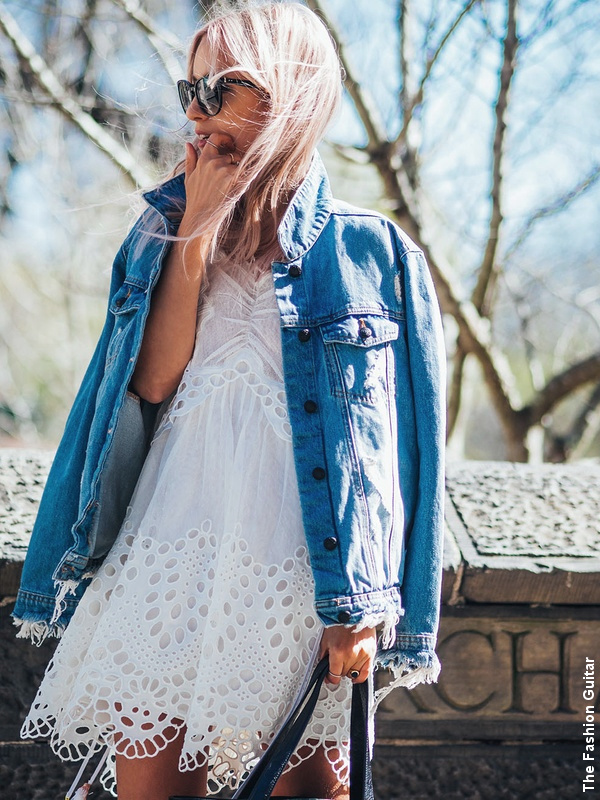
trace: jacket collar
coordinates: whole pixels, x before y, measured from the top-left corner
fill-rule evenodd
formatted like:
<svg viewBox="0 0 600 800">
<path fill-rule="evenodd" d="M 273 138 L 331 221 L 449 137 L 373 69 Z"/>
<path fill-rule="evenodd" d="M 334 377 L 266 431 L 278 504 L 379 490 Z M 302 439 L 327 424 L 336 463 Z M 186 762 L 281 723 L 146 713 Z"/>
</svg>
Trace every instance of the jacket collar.
<svg viewBox="0 0 600 800">
<path fill-rule="evenodd" d="M 282 251 L 289 261 L 296 259 L 312 247 L 322 230 L 331 212 L 332 198 L 328 177 L 322 160 L 319 153 L 315 151 L 307 174 L 293 196 L 278 228 L 278 237 Z M 146 202 L 158 211 L 169 223 L 178 224 L 185 209 L 185 194 L 184 173 L 180 173 L 152 190 L 143 193 Z"/>
<path fill-rule="evenodd" d="M 283 217 L 278 230 L 278 237 L 282 251 L 290 261 L 299 257 L 313 246 L 331 213 L 332 203 L 332 196 L 328 177 L 322 160 L 319 153 L 315 151 L 307 174 L 295 193 Z"/>
<path fill-rule="evenodd" d="M 178 224 L 184 212 L 186 203 L 185 184 L 185 173 L 181 172 L 174 177 L 169 179 L 153 189 L 142 193 L 142 195 L 148 204 L 154 208 L 168 221 L 174 224 Z"/>
</svg>

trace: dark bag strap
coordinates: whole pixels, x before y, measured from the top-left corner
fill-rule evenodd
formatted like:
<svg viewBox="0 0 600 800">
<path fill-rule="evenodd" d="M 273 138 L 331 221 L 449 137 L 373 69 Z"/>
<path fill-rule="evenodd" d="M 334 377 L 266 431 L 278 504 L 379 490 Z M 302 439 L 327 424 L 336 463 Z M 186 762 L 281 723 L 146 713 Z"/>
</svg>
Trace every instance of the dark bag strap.
<svg viewBox="0 0 600 800">
<path fill-rule="evenodd" d="M 236 796 L 240 800 L 263 800 L 269 798 L 281 774 L 300 741 L 315 708 L 321 688 L 329 667 L 329 660 L 327 654 L 316 666 L 305 692 L 285 724 L 275 737 L 257 765 L 253 769 Z M 374 800 L 368 734 L 368 709 L 369 701 L 368 686 L 367 681 L 353 685 L 352 698 L 350 742 L 350 800 Z"/>
<path fill-rule="evenodd" d="M 374 795 L 370 757 L 370 749 L 368 725 L 369 707 L 369 693 L 367 681 L 353 685 L 351 716 L 350 767 L 350 800 L 374 800 Z M 354 786 L 358 787 L 356 794 L 352 791 Z"/>
</svg>

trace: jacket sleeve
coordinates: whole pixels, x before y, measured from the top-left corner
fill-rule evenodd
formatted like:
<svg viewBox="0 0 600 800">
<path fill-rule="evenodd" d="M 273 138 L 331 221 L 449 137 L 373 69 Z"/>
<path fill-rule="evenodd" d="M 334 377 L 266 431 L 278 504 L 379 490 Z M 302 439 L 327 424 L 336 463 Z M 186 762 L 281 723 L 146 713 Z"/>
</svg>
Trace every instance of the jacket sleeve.
<svg viewBox="0 0 600 800">
<path fill-rule="evenodd" d="M 396 627 L 396 640 L 392 648 L 379 653 L 378 665 L 391 669 L 394 675 L 393 683 L 376 693 L 376 706 L 390 690 L 398 686 L 410 688 L 420 683 L 436 681 L 441 668 L 435 650 L 439 619 L 442 569 L 445 429 L 446 399 L 446 359 L 440 309 L 424 254 L 409 241 L 393 226 L 401 288 L 406 318 L 406 334 L 409 359 L 409 370 L 416 428 L 417 451 L 414 455 L 417 489 L 414 511 L 406 531 L 404 567 L 401 584 L 404 612 Z"/>
<path fill-rule="evenodd" d="M 35 521 L 22 572 L 20 586 L 12 615 L 15 625 L 20 626 L 19 637 L 30 638 L 38 644 L 48 635 L 60 635 L 78 600 L 67 600 L 67 610 L 58 624 L 49 625 L 54 609 L 55 586 L 52 575 L 64 552 L 73 544 L 72 527 L 78 516 L 81 474 L 85 460 L 88 437 L 95 406 L 95 398 L 104 373 L 106 353 L 114 322 L 108 310 L 103 329 L 72 406 L 46 482 Z M 129 235 L 114 258 L 108 302 L 122 283 L 125 273 Z M 79 591 L 79 597 L 86 586 L 82 584 Z"/>
</svg>

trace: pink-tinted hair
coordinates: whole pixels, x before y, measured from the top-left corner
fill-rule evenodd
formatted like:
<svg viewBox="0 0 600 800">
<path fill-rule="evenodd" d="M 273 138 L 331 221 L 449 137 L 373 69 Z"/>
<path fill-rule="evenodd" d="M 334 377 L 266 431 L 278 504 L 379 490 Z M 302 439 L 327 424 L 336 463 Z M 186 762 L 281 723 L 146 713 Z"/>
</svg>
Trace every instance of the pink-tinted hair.
<svg viewBox="0 0 600 800">
<path fill-rule="evenodd" d="M 188 79 L 192 80 L 192 69 L 197 48 L 201 40 L 205 41 L 212 56 L 211 79 L 234 72 L 246 76 L 269 96 L 269 101 L 259 134 L 243 157 L 236 172 L 236 181 L 222 206 L 199 222 L 196 235 L 210 235 L 213 253 L 218 249 L 239 261 L 251 259 L 259 247 L 262 225 L 266 214 L 272 214 L 274 219 L 281 202 L 289 197 L 305 176 L 314 151 L 339 107 L 342 89 L 341 69 L 333 41 L 324 24 L 312 11 L 297 2 L 259 3 L 247 0 L 240 9 L 215 11 L 193 37 L 188 57 Z"/>
</svg>

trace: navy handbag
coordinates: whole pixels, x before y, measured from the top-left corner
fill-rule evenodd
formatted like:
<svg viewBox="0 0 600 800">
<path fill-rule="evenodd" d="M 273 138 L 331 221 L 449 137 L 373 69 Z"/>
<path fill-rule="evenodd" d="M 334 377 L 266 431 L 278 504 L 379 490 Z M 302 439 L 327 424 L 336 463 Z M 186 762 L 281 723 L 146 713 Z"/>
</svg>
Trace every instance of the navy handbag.
<svg viewBox="0 0 600 800">
<path fill-rule="evenodd" d="M 272 796 L 272 792 L 289 759 L 295 750 L 304 732 L 316 705 L 321 687 L 329 667 L 329 659 L 326 655 L 316 666 L 306 690 L 267 750 L 234 795 L 237 800 L 269 800 Z M 374 800 L 368 734 L 368 682 L 353 685 L 351 715 L 350 748 L 350 800 Z M 171 796 L 168 800 L 213 800 L 206 797 L 195 797 Z M 315 798 L 291 798 L 277 795 L 277 800 L 318 800 Z"/>
</svg>

